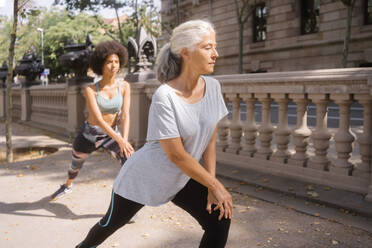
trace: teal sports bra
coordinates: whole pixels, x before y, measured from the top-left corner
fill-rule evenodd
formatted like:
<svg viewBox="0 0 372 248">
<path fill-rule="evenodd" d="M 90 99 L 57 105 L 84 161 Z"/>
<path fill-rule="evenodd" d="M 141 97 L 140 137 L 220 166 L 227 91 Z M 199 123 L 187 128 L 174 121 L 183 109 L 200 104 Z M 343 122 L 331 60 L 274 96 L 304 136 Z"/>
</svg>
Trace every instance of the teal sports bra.
<svg viewBox="0 0 372 248">
<path fill-rule="evenodd" d="M 109 113 L 113 114 L 118 113 L 120 113 L 122 106 L 123 102 L 123 98 L 121 94 L 121 90 L 120 83 L 121 82 L 117 81 L 118 85 L 118 94 L 114 97 L 111 99 L 107 99 L 102 96 L 101 95 L 99 89 L 99 82 L 96 83 L 97 96 L 96 99 L 98 106 L 100 110 L 103 114 Z"/>
</svg>

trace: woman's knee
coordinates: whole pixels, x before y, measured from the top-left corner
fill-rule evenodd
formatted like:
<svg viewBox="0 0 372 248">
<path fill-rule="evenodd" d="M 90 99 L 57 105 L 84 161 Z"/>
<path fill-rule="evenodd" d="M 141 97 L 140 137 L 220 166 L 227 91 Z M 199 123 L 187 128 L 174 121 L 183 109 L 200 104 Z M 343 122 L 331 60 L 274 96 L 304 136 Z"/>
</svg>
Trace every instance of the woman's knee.
<svg viewBox="0 0 372 248">
<path fill-rule="evenodd" d="M 218 220 L 219 214 L 220 214 L 219 210 L 215 211 L 211 211 L 213 212 L 210 214 L 207 213 L 207 217 L 205 218 L 201 218 L 201 222 L 200 220 L 199 222 L 203 230 L 207 231 L 205 232 L 212 230 L 212 231 L 217 233 L 221 233 L 221 234 L 229 231 L 231 220 L 223 217 L 221 220 Z"/>
</svg>

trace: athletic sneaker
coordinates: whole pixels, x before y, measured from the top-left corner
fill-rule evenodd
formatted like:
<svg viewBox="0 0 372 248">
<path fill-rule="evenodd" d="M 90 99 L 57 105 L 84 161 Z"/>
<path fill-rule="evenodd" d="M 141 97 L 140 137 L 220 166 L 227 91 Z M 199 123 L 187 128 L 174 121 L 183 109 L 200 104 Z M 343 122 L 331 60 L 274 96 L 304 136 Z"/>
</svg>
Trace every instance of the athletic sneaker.
<svg viewBox="0 0 372 248">
<path fill-rule="evenodd" d="M 58 190 L 50 196 L 52 200 L 56 200 L 62 197 L 66 194 L 72 191 L 72 186 L 71 184 L 68 188 L 66 185 L 67 184 L 62 184 Z"/>
</svg>

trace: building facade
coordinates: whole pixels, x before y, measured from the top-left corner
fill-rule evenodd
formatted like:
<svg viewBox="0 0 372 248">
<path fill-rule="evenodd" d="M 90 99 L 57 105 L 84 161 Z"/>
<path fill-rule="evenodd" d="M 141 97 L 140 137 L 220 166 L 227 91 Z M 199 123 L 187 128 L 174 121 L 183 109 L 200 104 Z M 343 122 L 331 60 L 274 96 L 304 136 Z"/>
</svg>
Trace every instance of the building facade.
<svg viewBox="0 0 372 248">
<path fill-rule="evenodd" d="M 306 70 L 332 68 L 341 68 L 348 10 L 340 0 L 248 0 L 247 12 L 249 15 L 243 27 L 243 73 L 265 72 Z M 162 0 L 162 21 L 164 28 L 162 39 L 164 43 L 169 37 L 168 30 L 174 27 L 178 19 L 180 23 L 193 19 L 208 19 L 214 24 L 217 34 L 218 49 L 220 57 L 217 61 L 214 74 L 231 74 L 238 73 L 239 35 L 239 28 L 235 0 Z M 347 67 L 367 67 L 372 66 L 372 0 L 357 0 L 352 13 L 351 34 Z M 237 0 L 240 4 L 240 10 L 243 1 Z"/>
</svg>

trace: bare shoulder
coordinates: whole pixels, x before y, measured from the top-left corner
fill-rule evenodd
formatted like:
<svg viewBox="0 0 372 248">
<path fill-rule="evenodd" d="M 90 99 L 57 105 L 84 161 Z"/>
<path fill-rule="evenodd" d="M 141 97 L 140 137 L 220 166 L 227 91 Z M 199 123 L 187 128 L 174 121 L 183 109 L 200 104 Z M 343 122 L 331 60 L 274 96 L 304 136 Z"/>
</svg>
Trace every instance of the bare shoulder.
<svg viewBox="0 0 372 248">
<path fill-rule="evenodd" d="M 122 90 L 123 95 L 125 92 L 130 90 L 130 85 L 127 81 L 123 80 L 120 80 L 120 83 Z"/>
<path fill-rule="evenodd" d="M 84 87 L 84 92 L 87 93 L 96 94 L 96 88 L 95 84 L 91 84 Z"/>
</svg>

